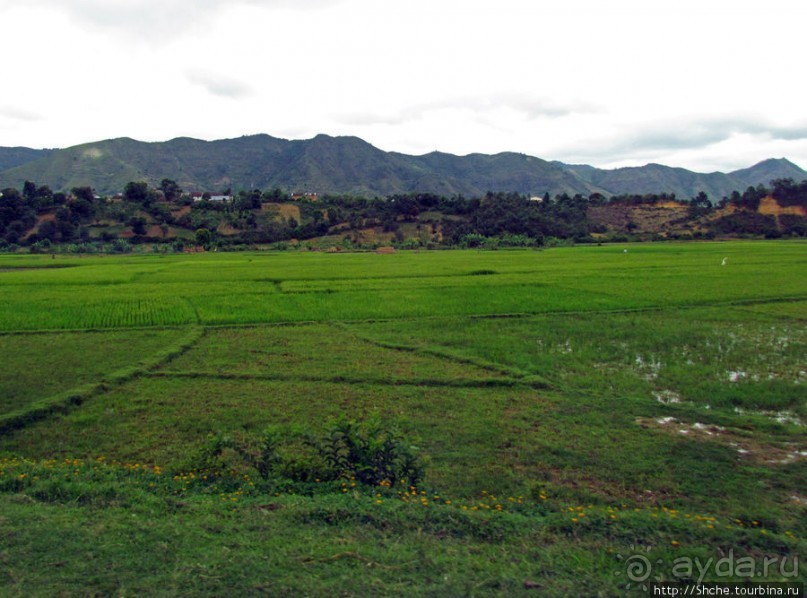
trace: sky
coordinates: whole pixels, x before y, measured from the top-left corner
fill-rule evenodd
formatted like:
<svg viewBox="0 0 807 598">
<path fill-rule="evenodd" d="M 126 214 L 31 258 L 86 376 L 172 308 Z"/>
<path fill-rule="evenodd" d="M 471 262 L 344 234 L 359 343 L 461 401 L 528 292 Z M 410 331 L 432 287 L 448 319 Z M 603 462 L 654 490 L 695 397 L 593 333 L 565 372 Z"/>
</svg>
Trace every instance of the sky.
<svg viewBox="0 0 807 598">
<path fill-rule="evenodd" d="M 807 19 L 807 1 L 775 0 L 406 0 L 0 0 L 0 146 L 63 147 L 117 137 L 159 142 L 182 136 L 210 140 L 262 133 L 288 139 L 307 139 L 319 134 L 357 136 L 383 150 L 419 155 L 438 150 L 459 155 L 513 151 L 546 159 L 609 168 L 659 163 L 705 172 L 748 167 L 764 159 L 784 157 L 807 169 L 807 115 L 803 29 Z"/>
</svg>

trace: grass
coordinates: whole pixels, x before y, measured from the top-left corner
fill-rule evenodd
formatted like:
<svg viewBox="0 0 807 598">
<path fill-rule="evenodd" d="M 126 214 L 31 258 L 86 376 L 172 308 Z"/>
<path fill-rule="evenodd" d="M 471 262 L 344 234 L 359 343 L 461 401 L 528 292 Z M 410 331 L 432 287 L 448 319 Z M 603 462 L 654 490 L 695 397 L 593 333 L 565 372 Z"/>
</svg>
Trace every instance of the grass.
<svg viewBox="0 0 807 598">
<path fill-rule="evenodd" d="M 167 376 L 180 374 L 216 376 L 236 376 L 275 379 L 348 380 L 369 383 L 410 383 L 448 385 L 462 381 L 473 382 L 494 381 L 504 377 L 498 372 L 444 360 L 438 360 L 410 351 L 397 351 L 383 348 L 357 338 L 343 329 L 325 324 L 307 324 L 298 326 L 241 327 L 212 329 L 192 350 L 169 364 L 163 371 Z"/>
<path fill-rule="evenodd" d="M 127 367 L 157 352 L 167 344 L 174 343 L 183 333 L 178 330 L 149 329 L 132 331 L 109 331 L 93 333 L 72 333 L 37 335 L 0 335 L 0 354 L 3 358 L 6 375 L 0 377 L 0 414 L 17 410 L 32 402 L 72 388 L 105 379 L 108 374 Z"/>
<path fill-rule="evenodd" d="M 0 592 L 11 595 L 148 593 L 166 595 L 237 593 L 501 595 L 620 595 L 627 584 L 625 559 L 637 551 L 652 557 L 655 579 L 681 579 L 671 569 L 676 557 L 717 557 L 730 549 L 749 558 L 793 559 L 804 554 L 807 465 L 804 434 L 807 291 L 803 242 L 761 242 L 591 247 L 536 251 L 400 253 L 395 255 L 267 254 L 77 258 L 2 255 L 0 273 L 6 308 L 0 316 L 0 354 L 9 366 L 0 380 L 3 410 L 15 416 L 0 438 Z M 212 433 L 255 439 L 266 426 L 317 433 L 336 415 L 362 419 L 373 413 L 398 426 L 429 460 L 426 478 L 417 489 L 264 479 L 232 454 L 222 453 L 219 471 L 208 470 L 203 457 Z M 793 580 L 779 572 L 766 579 Z"/>
</svg>

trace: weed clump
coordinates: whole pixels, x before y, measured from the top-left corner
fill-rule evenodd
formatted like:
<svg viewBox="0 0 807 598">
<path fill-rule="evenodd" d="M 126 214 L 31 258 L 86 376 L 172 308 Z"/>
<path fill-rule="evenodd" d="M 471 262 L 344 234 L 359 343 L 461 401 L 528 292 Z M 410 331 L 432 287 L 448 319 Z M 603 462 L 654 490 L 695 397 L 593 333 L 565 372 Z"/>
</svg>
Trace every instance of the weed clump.
<svg viewBox="0 0 807 598">
<path fill-rule="evenodd" d="M 420 483 L 425 473 L 425 459 L 420 455 L 418 447 L 402 433 L 397 426 L 374 416 L 362 422 L 342 417 L 329 422 L 322 433 L 316 434 L 298 426 L 271 426 L 257 436 L 231 436 L 220 433 L 211 436 L 201 452 L 199 467 L 209 470 L 229 470 L 254 469 L 265 481 L 284 482 L 329 482 L 346 479 L 370 486 Z"/>
</svg>

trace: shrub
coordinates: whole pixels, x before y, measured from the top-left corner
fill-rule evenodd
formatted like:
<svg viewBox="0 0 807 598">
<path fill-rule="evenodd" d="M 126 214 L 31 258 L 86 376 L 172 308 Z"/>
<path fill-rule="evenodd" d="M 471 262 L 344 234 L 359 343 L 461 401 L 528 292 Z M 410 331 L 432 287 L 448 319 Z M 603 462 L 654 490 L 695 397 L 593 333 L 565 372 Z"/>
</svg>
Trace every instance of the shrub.
<svg viewBox="0 0 807 598">
<path fill-rule="evenodd" d="M 332 423 L 321 440 L 314 441 L 314 445 L 335 479 L 342 478 L 355 478 L 358 482 L 371 485 L 377 485 L 383 482 L 394 484 L 402 480 L 410 484 L 417 484 L 423 476 L 423 463 L 419 456 L 417 447 L 409 443 L 395 426 L 384 425 L 379 418 L 373 417 L 364 423 L 342 418 Z"/>
<path fill-rule="evenodd" d="M 377 416 L 360 423 L 343 417 L 329 423 L 322 435 L 318 436 L 297 427 L 275 426 L 266 429 L 259 437 L 231 436 L 220 433 L 210 436 L 197 459 L 199 468 L 210 471 L 243 472 L 245 468 L 255 469 L 263 480 L 279 482 L 287 481 L 304 482 L 349 479 L 367 485 L 391 485 L 402 481 L 415 486 L 424 476 L 424 462 L 418 453 L 417 447 L 405 438 L 395 425 L 385 424 Z"/>
</svg>

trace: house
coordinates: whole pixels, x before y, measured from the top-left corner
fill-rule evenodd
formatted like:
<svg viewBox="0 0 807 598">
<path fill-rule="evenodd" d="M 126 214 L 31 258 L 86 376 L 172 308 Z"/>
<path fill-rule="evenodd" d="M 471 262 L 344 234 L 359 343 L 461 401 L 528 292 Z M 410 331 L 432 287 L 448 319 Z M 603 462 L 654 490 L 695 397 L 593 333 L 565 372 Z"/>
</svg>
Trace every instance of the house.
<svg viewBox="0 0 807 598">
<path fill-rule="evenodd" d="M 194 202 L 205 200 L 219 202 L 230 202 L 234 199 L 232 195 L 211 195 L 208 193 L 192 192 L 190 195 Z"/>
</svg>

